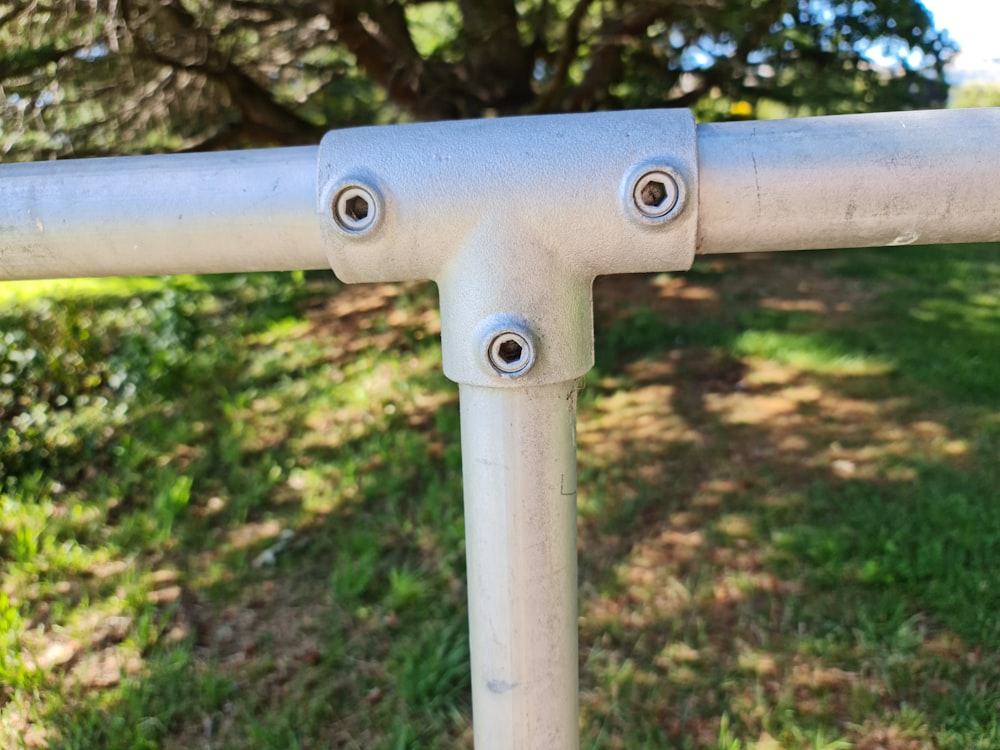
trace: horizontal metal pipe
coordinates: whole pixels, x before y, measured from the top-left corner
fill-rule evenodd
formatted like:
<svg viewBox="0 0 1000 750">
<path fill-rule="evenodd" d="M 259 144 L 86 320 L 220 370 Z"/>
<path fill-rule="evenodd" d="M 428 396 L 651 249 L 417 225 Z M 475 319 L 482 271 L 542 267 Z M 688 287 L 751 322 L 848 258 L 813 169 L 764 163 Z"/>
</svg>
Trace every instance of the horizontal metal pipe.
<svg viewBox="0 0 1000 750">
<path fill-rule="evenodd" d="M 317 147 L 291 148 L 191 154 L 124 157 L 0 165 L 0 279 L 152 275 L 328 268 L 315 211 Z"/>
<path fill-rule="evenodd" d="M 698 253 L 717 253 L 1000 240 L 1000 109 L 892 113 L 702 125 L 698 127 L 699 179 Z M 313 269 L 329 267 L 315 214 L 317 147 L 0 165 L 0 279 Z"/>
<path fill-rule="evenodd" d="M 802 249 L 1000 241 L 1000 109 L 973 110 L 925 111 L 699 125 L 698 130 L 700 193 L 698 248 L 700 254 Z"/>
</svg>

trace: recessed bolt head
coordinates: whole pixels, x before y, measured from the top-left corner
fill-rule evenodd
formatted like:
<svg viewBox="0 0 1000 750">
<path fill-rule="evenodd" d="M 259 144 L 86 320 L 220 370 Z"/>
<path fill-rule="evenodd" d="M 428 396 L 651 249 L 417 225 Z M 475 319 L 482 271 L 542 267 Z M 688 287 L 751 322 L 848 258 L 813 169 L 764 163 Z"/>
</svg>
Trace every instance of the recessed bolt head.
<svg viewBox="0 0 1000 750">
<path fill-rule="evenodd" d="M 654 219 L 663 217 L 670 213 L 678 204 L 680 192 L 677 182 L 673 176 L 664 171 L 658 170 L 653 170 L 644 173 L 636 180 L 632 193 L 634 203 L 636 207 L 643 216 Z"/>
<path fill-rule="evenodd" d="M 488 344 L 486 350 L 487 358 L 492 368 L 500 374 L 511 377 L 522 375 L 530 369 L 534 362 L 534 350 L 530 339 L 526 333 L 510 330 L 506 330 L 494 335 Z"/>
<path fill-rule="evenodd" d="M 334 217 L 339 227 L 348 233 L 355 234 L 363 233 L 371 229 L 379 218 L 378 202 L 373 191 L 362 185 L 350 185 L 340 190 L 334 199 L 332 208 Z"/>
</svg>

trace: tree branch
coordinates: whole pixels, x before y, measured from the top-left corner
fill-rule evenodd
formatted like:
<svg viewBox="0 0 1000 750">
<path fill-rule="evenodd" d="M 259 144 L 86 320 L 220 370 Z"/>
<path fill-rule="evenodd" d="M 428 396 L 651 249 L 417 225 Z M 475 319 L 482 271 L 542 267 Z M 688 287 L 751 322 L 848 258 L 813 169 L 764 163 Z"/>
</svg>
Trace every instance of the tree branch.
<svg viewBox="0 0 1000 750">
<path fill-rule="evenodd" d="M 32 75 L 37 69 L 45 67 L 48 63 L 58 62 L 77 53 L 87 47 L 83 44 L 77 44 L 64 47 L 49 45 L 29 48 L 19 47 L 9 52 L 0 53 L 0 63 L 2 63 L 3 77 L 7 79 Z"/>
<path fill-rule="evenodd" d="M 201 49 L 195 59 L 183 59 L 167 53 L 151 42 L 136 28 L 131 29 L 135 47 L 148 58 L 174 69 L 197 73 L 221 86 L 227 93 L 257 142 L 292 145 L 314 143 L 322 136 L 324 129 L 309 122 L 275 100 L 270 92 L 220 52 L 212 39 L 199 26 L 196 19 L 181 3 L 174 0 L 164 0 L 155 11 L 157 17 L 162 13 L 170 14 L 165 27 L 160 30 L 169 37 L 178 33 Z M 124 12 L 126 25 L 137 17 L 128 12 Z M 121 0 L 124 7 L 131 4 L 125 0 Z M 155 22 L 155 15 L 149 22 Z"/>
<path fill-rule="evenodd" d="M 532 50 L 522 44 L 518 27 L 519 17 L 513 0 L 457 0 L 463 19 L 463 44 L 465 51 L 463 66 L 467 72 L 467 88 L 479 101 L 482 107 L 502 112 L 517 111 L 532 101 L 534 95 L 531 86 L 534 63 Z"/>
<path fill-rule="evenodd" d="M 360 3 L 350 0 L 346 2 L 334 2 L 326 15 L 336 33 L 337 39 L 353 54 L 361 68 L 386 91 L 390 100 L 397 105 L 419 111 L 427 88 L 423 63 L 410 35 L 402 6 L 395 2 L 373 4 L 367 13 Z"/>
<path fill-rule="evenodd" d="M 38 2 L 34 1 L 20 6 L 16 4 L 14 6 L 11 10 L 1 16 L 0 17 L 0 30 L 9 23 L 16 20 L 20 17 L 34 10 L 34 9 Z"/>
<path fill-rule="evenodd" d="M 571 65 L 577 54 L 580 42 L 580 28 L 593 0 L 579 0 L 567 20 L 563 40 L 553 73 L 552 80 L 539 97 L 534 109 L 537 113 L 550 111 L 556 98 L 560 95 L 566 83 Z"/>
</svg>

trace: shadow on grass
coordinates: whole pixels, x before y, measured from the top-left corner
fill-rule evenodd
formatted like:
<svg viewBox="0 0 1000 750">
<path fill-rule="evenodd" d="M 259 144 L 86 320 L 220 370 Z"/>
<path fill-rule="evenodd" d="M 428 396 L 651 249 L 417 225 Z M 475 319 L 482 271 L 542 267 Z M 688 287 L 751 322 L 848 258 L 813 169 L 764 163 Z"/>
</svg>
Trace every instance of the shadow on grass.
<svg viewBox="0 0 1000 750">
<path fill-rule="evenodd" d="M 929 254 L 905 256 L 914 271 L 895 278 L 891 262 L 874 253 L 707 262 L 687 276 L 603 280 L 598 289 L 598 364 L 581 397 L 580 524 L 582 707 L 584 747 L 716 748 L 730 734 L 745 747 L 835 747 L 845 737 L 861 749 L 997 747 L 998 633 L 998 427 L 990 399 L 995 386 L 963 357 L 996 363 L 996 248 L 957 251 L 950 266 Z M 228 286 L 191 309 L 187 294 L 162 313 L 180 333 L 162 336 L 164 352 L 180 346 L 188 356 L 156 365 L 159 349 L 133 351 L 128 361 L 164 367 L 133 375 L 145 394 L 94 448 L 58 447 L 45 457 L 25 448 L 22 484 L 32 474 L 61 511 L 56 538 L 104 552 L 119 567 L 39 571 L 40 589 L 26 595 L 23 611 L 36 630 L 63 626 L 54 612 L 62 580 L 81 581 L 77 601 L 99 598 L 131 617 L 131 634 L 119 643 L 88 642 L 75 661 L 54 669 L 38 716 L 71 747 L 471 747 L 456 393 L 440 376 L 432 294 L 425 289 L 386 287 L 338 290 L 310 281 L 293 294 L 251 293 L 227 306 Z M 125 677 L 100 684 L 77 666 L 117 648 Z M 117 353 L 112 347 L 81 353 L 84 364 L 58 381 L 70 383 Z M 952 357 L 925 356 L 939 340 Z M 138 652 L 139 666 L 128 666 L 127 647 Z"/>
<path fill-rule="evenodd" d="M 916 747 L 929 740 L 939 747 L 994 747 L 1000 739 L 997 717 L 1000 579 L 992 562 L 1000 552 L 996 421 L 965 361 L 924 356 L 931 341 L 947 339 L 954 350 L 995 357 L 1000 312 L 989 303 L 989 280 L 997 275 L 996 248 L 967 251 L 983 264 L 972 282 L 969 262 L 949 278 L 940 267 L 921 289 L 853 289 L 847 305 L 801 256 L 767 278 L 733 262 L 680 287 L 674 279 L 654 278 L 644 296 L 628 286 L 611 296 L 609 330 L 589 396 L 581 430 L 584 455 L 581 562 L 584 580 L 585 718 L 593 746 L 629 746 L 714 747 L 724 714 L 747 743 L 776 740 L 783 746 L 821 746 L 818 737 L 846 737 L 858 747 Z M 962 316 L 900 320 L 915 304 L 936 308 L 935 284 L 950 298 L 958 287 L 993 311 L 974 326 L 957 325 Z M 725 281 L 734 267 L 748 272 L 735 283 Z M 769 339 L 785 345 L 761 347 Z"/>
<path fill-rule="evenodd" d="M 438 373 L 439 350 L 422 309 L 392 323 L 401 308 L 430 305 L 423 291 L 415 304 L 393 289 L 342 292 L 327 303 L 314 296 L 303 326 L 283 324 L 287 309 L 238 311 L 249 316 L 230 341 L 219 332 L 215 359 L 156 382 L 153 397 L 134 404 L 127 427 L 111 435 L 93 470 L 77 451 L 73 470 L 51 478 L 88 503 L 88 512 L 60 533 L 131 562 L 101 576 L 100 588 L 85 588 L 78 602 L 101 591 L 105 598 L 132 579 L 140 578 L 123 609 L 134 624 L 150 631 L 117 649 L 124 675 L 77 668 L 89 656 L 82 653 L 60 667 L 75 684 L 45 718 L 67 747 L 301 746 L 313 743 L 367 747 L 424 744 L 428 737 L 463 734 L 468 724 L 468 644 L 464 595 L 464 556 L 458 444 L 446 444 L 457 432 L 456 391 Z M 53 588 L 25 606 L 35 630 L 55 624 L 43 605 L 60 594 Z M 126 645 L 141 650 L 141 667 L 125 661 Z M 70 465 L 70 454 L 61 454 L 39 471 Z M 308 339 L 318 329 L 325 334 L 318 347 Z M 268 346 L 283 349 L 281 358 L 270 357 Z"/>
</svg>

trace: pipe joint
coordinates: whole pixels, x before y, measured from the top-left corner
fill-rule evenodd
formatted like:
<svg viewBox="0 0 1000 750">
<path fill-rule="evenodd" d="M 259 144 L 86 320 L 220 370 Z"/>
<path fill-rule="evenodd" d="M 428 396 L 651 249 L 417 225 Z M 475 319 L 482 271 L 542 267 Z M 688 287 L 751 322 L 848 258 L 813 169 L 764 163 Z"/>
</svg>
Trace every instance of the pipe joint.
<svg viewBox="0 0 1000 750">
<path fill-rule="evenodd" d="M 593 365 L 592 281 L 599 274 L 685 270 L 692 264 L 696 239 L 698 186 L 695 120 L 688 111 L 667 110 L 515 118 L 352 129 L 328 133 L 320 145 L 317 210 L 327 258 L 338 277 L 347 282 L 378 282 L 433 279 L 441 292 L 442 342 L 445 374 L 459 383 L 490 387 L 518 387 L 567 381 L 581 376 Z M 520 321 L 517 329 L 493 331 L 491 335 L 509 334 L 510 341 L 484 340 L 483 328 L 502 318 Z"/>
</svg>

